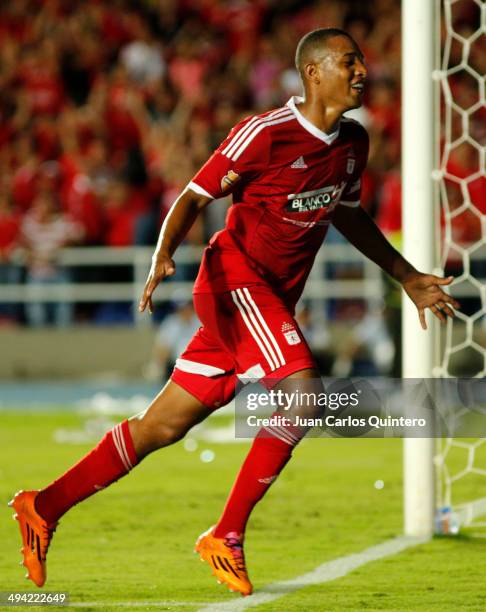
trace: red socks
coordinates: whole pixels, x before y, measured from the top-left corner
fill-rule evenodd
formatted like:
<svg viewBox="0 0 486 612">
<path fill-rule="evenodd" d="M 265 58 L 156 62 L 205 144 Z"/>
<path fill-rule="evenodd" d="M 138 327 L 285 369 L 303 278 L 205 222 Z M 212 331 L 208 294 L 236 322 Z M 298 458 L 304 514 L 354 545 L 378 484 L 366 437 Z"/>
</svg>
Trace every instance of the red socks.
<svg viewBox="0 0 486 612">
<path fill-rule="evenodd" d="M 35 504 L 37 512 L 49 523 L 54 523 L 73 506 L 100 490 L 108 486 L 129 472 L 138 462 L 129 430 L 127 420 L 116 426 L 106 434 L 96 447 L 57 480 L 39 492 Z"/>
<path fill-rule="evenodd" d="M 294 427 L 282 425 L 276 425 L 263 428 L 258 433 L 234 484 L 221 517 L 214 531 L 214 536 L 220 538 L 233 531 L 243 535 L 250 514 L 256 504 L 264 495 L 289 460 L 293 449 L 305 433 Z"/>
<path fill-rule="evenodd" d="M 124 421 L 108 432 L 95 448 L 58 479 L 44 489 L 40 491 L 36 499 L 36 510 L 50 524 L 54 523 L 73 506 L 119 479 L 130 471 L 138 462 L 129 430 L 128 421 Z M 283 425 L 267 426 L 260 430 L 240 471 L 214 533 L 215 537 L 223 537 L 229 532 L 244 533 L 247 521 L 253 508 L 263 496 L 289 460 L 293 449 L 305 433 L 297 428 Z"/>
</svg>

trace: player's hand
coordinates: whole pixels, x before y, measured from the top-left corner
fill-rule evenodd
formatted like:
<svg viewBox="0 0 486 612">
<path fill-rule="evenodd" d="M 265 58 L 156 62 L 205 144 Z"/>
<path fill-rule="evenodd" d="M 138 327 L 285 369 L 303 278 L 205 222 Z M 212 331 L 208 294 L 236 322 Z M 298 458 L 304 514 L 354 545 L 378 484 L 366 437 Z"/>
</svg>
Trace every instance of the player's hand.
<svg viewBox="0 0 486 612">
<path fill-rule="evenodd" d="M 455 314 L 452 308 L 460 308 L 460 304 L 452 297 L 443 291 L 441 286 L 450 285 L 455 277 L 442 278 L 431 274 L 423 274 L 419 272 L 411 274 L 402 282 L 402 286 L 417 308 L 421 326 L 425 331 L 427 328 L 424 309 L 429 308 L 438 319 L 444 324 L 448 317 L 454 318 Z"/>
<path fill-rule="evenodd" d="M 175 273 L 175 262 L 169 257 L 160 255 L 152 260 L 152 263 L 140 302 L 139 303 L 139 311 L 143 313 L 148 304 L 149 311 L 152 315 L 153 311 L 152 294 L 160 282 L 166 277 L 171 276 Z"/>
</svg>

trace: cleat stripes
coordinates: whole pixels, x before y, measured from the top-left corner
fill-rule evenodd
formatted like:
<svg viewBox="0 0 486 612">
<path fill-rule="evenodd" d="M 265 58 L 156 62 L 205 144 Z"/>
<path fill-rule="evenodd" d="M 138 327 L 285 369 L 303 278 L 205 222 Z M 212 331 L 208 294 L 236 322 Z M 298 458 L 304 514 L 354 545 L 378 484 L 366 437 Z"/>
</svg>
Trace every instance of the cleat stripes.
<svg viewBox="0 0 486 612">
<path fill-rule="evenodd" d="M 21 563 L 28 571 L 26 578 L 32 580 L 37 586 L 42 587 L 46 579 L 46 569 L 45 564 L 47 551 L 57 524 L 48 524 L 37 512 L 35 508 L 35 500 L 39 491 L 20 491 L 14 497 L 10 506 L 16 510 L 15 518 L 17 519 L 22 540 L 22 547 L 20 551 L 23 556 L 23 560 Z"/>
<path fill-rule="evenodd" d="M 211 555 L 212 564 L 216 570 L 221 569 L 229 573 L 230 572 L 234 574 L 238 579 L 238 575 L 231 565 L 227 559 L 222 559 L 218 554 L 216 558 L 215 559 L 215 555 Z M 217 561 L 219 562 L 219 567 L 217 562 Z M 204 561 L 204 559 L 200 560 Z"/>
<path fill-rule="evenodd" d="M 219 562 L 221 569 L 228 571 L 226 566 L 225 564 L 225 560 L 223 559 L 218 555 L 217 558 Z"/>
<path fill-rule="evenodd" d="M 226 565 L 230 572 L 232 572 L 237 578 L 239 577 L 237 573 L 233 568 L 229 562 L 228 560 L 224 560 L 226 563 Z"/>
<path fill-rule="evenodd" d="M 211 572 L 219 583 L 223 583 L 231 590 L 239 593 L 244 596 L 250 595 L 253 589 L 247 574 L 242 546 L 242 535 L 230 532 L 225 538 L 216 538 L 213 536 L 214 526 L 206 532 L 201 535 L 196 542 L 195 551 L 199 554 L 201 561 L 207 561 L 211 568 Z"/>
</svg>

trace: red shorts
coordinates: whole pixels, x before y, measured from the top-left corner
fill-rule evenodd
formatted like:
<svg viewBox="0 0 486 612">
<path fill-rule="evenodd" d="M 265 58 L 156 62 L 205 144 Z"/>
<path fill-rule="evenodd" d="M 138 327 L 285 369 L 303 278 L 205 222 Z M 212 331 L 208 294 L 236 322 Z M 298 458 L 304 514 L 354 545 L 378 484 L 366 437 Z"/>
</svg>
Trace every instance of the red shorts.
<svg viewBox="0 0 486 612">
<path fill-rule="evenodd" d="M 310 350 L 296 322 L 285 303 L 266 286 L 241 287 L 230 292 L 194 294 L 194 306 L 202 325 L 177 361 L 171 379 L 209 407 L 217 408 L 226 404 L 233 398 L 239 387 L 247 382 L 261 381 L 269 389 L 280 380 L 299 370 L 316 367 Z"/>
</svg>

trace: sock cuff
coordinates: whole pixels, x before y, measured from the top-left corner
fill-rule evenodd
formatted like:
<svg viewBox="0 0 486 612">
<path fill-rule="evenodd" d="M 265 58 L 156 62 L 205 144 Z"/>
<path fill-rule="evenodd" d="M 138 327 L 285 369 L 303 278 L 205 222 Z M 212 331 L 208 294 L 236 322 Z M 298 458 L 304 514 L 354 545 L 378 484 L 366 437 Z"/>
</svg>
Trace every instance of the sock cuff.
<svg viewBox="0 0 486 612">
<path fill-rule="evenodd" d="M 117 425 L 110 431 L 114 445 L 123 465 L 128 472 L 135 466 L 138 461 L 129 429 L 128 424 L 128 419 Z"/>
<path fill-rule="evenodd" d="M 121 425 L 125 440 L 128 454 L 133 467 L 138 463 L 138 458 L 134 446 L 132 438 L 129 427 L 129 419 L 123 421 Z"/>
<path fill-rule="evenodd" d="M 261 438 L 279 440 L 293 447 L 297 445 L 304 436 L 306 432 L 294 425 L 287 423 L 284 417 L 275 411 L 270 418 L 270 424 L 263 427 L 262 428 L 257 435 L 257 438 Z"/>
</svg>

